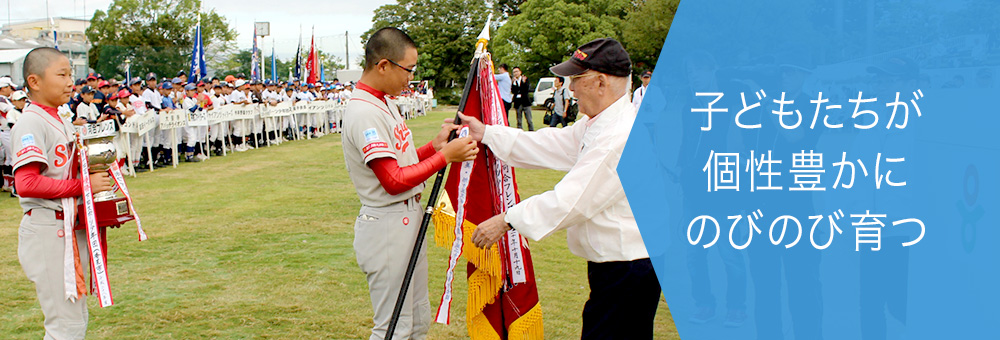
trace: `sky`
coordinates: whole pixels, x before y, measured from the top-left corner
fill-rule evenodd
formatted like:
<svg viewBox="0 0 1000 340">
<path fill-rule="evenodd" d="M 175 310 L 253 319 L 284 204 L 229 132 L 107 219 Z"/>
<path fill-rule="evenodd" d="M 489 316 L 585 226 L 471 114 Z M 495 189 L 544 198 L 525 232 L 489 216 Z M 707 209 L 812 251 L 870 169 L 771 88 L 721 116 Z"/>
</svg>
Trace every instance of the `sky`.
<svg viewBox="0 0 1000 340">
<path fill-rule="evenodd" d="M 359 1 L 325 0 L 202 0 L 203 9 L 214 9 L 226 19 L 239 35 L 236 42 L 239 49 L 251 48 L 255 20 L 270 22 L 270 36 L 259 40 L 264 56 L 269 59 L 272 45 L 278 58 L 286 60 L 294 56 L 301 30 L 303 44 L 308 46 L 313 27 L 315 27 L 315 42 L 322 51 L 336 55 L 343 60 L 345 56 L 345 42 L 349 42 L 351 69 L 358 68 L 356 60 L 363 50 L 360 35 L 370 28 L 375 9 L 394 0 L 371 0 Z M 0 0 L 0 11 L 6 15 L 0 15 L 0 23 L 27 21 L 46 18 L 46 0 Z M 96 9 L 106 10 L 112 0 L 48 0 L 48 15 L 55 17 L 91 18 Z"/>
</svg>

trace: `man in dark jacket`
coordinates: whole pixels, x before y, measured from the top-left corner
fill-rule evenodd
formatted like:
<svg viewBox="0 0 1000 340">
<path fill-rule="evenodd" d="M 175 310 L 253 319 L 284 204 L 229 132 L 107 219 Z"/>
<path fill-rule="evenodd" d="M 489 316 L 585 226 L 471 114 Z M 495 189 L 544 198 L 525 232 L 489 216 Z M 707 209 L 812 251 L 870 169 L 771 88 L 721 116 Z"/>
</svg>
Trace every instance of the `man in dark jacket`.
<svg viewBox="0 0 1000 340">
<path fill-rule="evenodd" d="M 534 131 L 531 113 L 531 100 L 529 96 L 530 89 L 529 87 L 529 83 L 526 77 L 522 75 L 521 70 L 516 66 L 512 71 L 512 84 L 511 88 L 512 96 L 512 104 L 516 111 L 517 123 L 518 129 L 522 128 L 522 115 L 527 121 L 528 131 Z"/>
</svg>

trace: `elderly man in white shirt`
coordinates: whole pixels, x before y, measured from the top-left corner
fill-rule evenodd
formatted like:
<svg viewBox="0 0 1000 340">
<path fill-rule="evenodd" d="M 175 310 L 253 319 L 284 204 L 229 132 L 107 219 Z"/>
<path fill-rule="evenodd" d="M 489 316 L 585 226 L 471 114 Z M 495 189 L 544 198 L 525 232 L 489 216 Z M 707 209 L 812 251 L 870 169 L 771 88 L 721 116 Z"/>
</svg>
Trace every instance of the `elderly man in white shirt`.
<svg viewBox="0 0 1000 340">
<path fill-rule="evenodd" d="M 526 199 L 503 213 L 479 224 L 471 240 L 479 247 L 489 247 L 495 244 L 511 227 L 530 239 L 538 240 L 566 228 L 569 248 L 573 253 L 588 260 L 588 272 L 591 294 L 584 308 L 582 339 L 652 339 L 654 319 L 661 291 L 631 209 L 620 182 L 616 169 L 635 118 L 635 110 L 628 96 L 629 76 L 632 67 L 628 55 L 619 42 L 612 39 L 597 39 L 581 46 L 570 60 L 550 68 L 554 74 L 571 78 L 570 88 L 578 98 L 580 112 L 588 116 L 571 126 L 562 128 L 546 128 L 532 132 L 501 126 L 486 126 L 474 118 L 462 115 L 462 122 L 470 126 L 470 135 L 489 147 L 495 155 L 514 167 L 555 169 L 569 172 L 554 189 Z"/>
</svg>

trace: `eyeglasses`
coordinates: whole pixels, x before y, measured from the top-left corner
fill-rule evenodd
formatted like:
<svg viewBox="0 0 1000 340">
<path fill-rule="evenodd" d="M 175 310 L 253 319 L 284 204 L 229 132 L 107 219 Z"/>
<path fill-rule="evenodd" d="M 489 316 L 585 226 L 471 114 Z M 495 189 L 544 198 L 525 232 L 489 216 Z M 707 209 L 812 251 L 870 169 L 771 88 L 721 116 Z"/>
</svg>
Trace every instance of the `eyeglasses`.
<svg viewBox="0 0 1000 340">
<path fill-rule="evenodd" d="M 592 72 L 589 72 L 585 73 L 568 77 L 568 80 L 571 85 L 574 81 L 575 81 L 593 76 L 597 76 L 601 74 L 602 73 Z"/>
<path fill-rule="evenodd" d="M 410 73 L 416 74 L 417 68 L 415 65 L 413 68 L 407 68 L 390 59 L 385 59 L 394 65 Z"/>
</svg>

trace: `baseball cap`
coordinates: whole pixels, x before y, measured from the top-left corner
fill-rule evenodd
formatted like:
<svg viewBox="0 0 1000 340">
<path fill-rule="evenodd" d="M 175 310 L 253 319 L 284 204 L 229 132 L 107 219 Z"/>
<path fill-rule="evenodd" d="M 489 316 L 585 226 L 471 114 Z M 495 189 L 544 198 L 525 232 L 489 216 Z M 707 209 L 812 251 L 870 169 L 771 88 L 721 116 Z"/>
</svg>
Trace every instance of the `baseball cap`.
<svg viewBox="0 0 1000 340">
<path fill-rule="evenodd" d="M 143 83 L 142 82 L 139 78 L 134 78 L 129 82 L 129 86 L 139 84 Z"/>
<path fill-rule="evenodd" d="M 102 88 L 110 86 L 110 84 L 108 81 L 104 80 L 103 80 L 99 82 L 97 87 L 100 88 Z"/>
<path fill-rule="evenodd" d="M 94 89 L 91 87 L 86 85 L 81 87 L 80 92 L 82 94 L 94 93 Z"/>
<path fill-rule="evenodd" d="M 232 75 L 227 75 L 224 79 L 225 81 L 229 83 L 233 83 L 236 79 L 237 78 Z"/>
<path fill-rule="evenodd" d="M 246 85 L 246 81 L 242 80 L 243 79 L 239 79 L 235 81 L 235 87 L 240 87 Z"/>
<path fill-rule="evenodd" d="M 648 71 L 644 71 L 641 75 L 640 78 L 646 78 L 651 77 L 652 73 L 653 72 L 646 70 Z"/>
<path fill-rule="evenodd" d="M 18 100 L 26 99 L 27 97 L 26 93 L 24 91 L 20 91 L 20 90 L 12 93 L 10 99 L 15 101 Z"/>
<path fill-rule="evenodd" d="M 168 82 L 165 82 L 161 84 L 160 88 L 164 90 L 171 90 L 172 88 L 172 83 Z"/>
<path fill-rule="evenodd" d="M 628 76 L 631 72 L 631 61 L 628 54 L 620 43 L 616 40 L 609 38 L 600 38 L 592 41 L 580 46 L 573 54 L 569 60 L 551 67 L 550 71 L 555 74 L 561 76 L 573 76 L 581 74 L 588 70 L 592 70 L 610 75 L 622 77 Z"/>
<path fill-rule="evenodd" d="M 16 86 L 13 82 L 10 77 L 0 77 L 0 88 L 6 87 L 10 87 L 14 88 Z"/>
<path fill-rule="evenodd" d="M 90 73 L 86 78 L 86 80 L 96 80 L 99 78 L 92 73 Z"/>
<path fill-rule="evenodd" d="M 176 77 L 185 76 L 186 76 L 186 73 L 183 70 L 179 71 L 176 75 Z"/>
<path fill-rule="evenodd" d="M 128 97 L 132 93 L 125 89 L 123 89 L 117 92 L 117 97 L 119 98 L 123 98 Z"/>
<path fill-rule="evenodd" d="M 156 74 L 151 72 L 152 73 L 148 73 L 146 77 L 146 80 L 155 80 L 157 79 L 157 75 Z"/>
<path fill-rule="evenodd" d="M 192 90 L 196 90 L 196 86 L 193 84 L 188 84 L 184 86 L 184 90 L 188 91 Z"/>
</svg>

